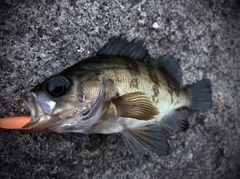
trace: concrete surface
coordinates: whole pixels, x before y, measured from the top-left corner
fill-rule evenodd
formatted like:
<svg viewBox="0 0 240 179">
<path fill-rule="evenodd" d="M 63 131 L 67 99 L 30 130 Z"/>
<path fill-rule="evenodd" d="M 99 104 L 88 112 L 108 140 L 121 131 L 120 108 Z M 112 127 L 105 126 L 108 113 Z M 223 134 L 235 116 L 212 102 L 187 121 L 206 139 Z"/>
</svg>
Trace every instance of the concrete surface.
<svg viewBox="0 0 240 179">
<path fill-rule="evenodd" d="M 98 1 L 90 0 L 86 1 L 66 0 L 38 0 L 28 1 L 0 0 L 0 117 L 29 115 L 29 111 L 20 99 L 20 95 L 25 91 L 50 75 L 60 71 L 95 52 L 112 36 L 122 34 L 129 39 L 137 38 L 145 43 L 151 55 L 156 57 L 166 53 L 173 54 L 179 59 L 183 72 L 185 84 L 189 84 L 206 77 L 212 79 L 214 104 L 211 111 L 205 114 L 199 113 L 193 113 L 190 118 L 191 128 L 185 133 L 178 133 L 170 136 L 169 141 L 173 151 L 172 155 L 160 158 L 152 154 L 146 154 L 140 164 L 136 162 L 133 156 L 129 155 L 120 136 L 111 134 L 101 149 L 90 155 L 82 149 L 82 144 L 85 136 L 80 134 L 67 134 L 47 133 L 23 135 L 17 131 L 6 130 L 0 129 L 0 178 L 132 178 L 169 178 L 200 179 L 198 178 L 235 179 L 240 178 L 240 136 L 239 99 L 240 83 L 239 79 L 240 61 L 240 1 L 232 0 L 180 0 L 176 1 L 130 0 L 114 1 L 108 0 Z"/>
</svg>

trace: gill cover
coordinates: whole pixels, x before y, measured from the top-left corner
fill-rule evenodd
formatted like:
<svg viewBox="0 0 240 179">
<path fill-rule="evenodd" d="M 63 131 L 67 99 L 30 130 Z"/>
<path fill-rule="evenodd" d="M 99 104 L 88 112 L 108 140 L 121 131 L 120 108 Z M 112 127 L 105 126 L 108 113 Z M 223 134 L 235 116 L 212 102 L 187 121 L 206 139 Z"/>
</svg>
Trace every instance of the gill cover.
<svg viewBox="0 0 240 179">
<path fill-rule="evenodd" d="M 98 96 L 95 102 L 88 111 L 80 115 L 73 116 L 70 118 L 62 119 L 54 125 L 50 127 L 50 130 L 58 132 L 82 132 L 86 131 L 97 122 L 100 117 L 104 107 L 105 101 L 105 82 L 104 80 L 100 87 Z"/>
</svg>

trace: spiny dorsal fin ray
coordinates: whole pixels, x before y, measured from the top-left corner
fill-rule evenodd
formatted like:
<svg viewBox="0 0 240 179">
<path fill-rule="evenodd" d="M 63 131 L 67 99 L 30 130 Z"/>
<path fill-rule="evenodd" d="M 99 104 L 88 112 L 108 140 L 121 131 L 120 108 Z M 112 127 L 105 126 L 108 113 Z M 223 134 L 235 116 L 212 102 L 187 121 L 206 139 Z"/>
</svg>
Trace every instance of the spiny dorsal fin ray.
<svg viewBox="0 0 240 179">
<path fill-rule="evenodd" d="M 101 56 L 102 55 L 110 55 L 123 56 L 127 57 L 147 63 L 159 69 L 165 77 L 167 79 L 175 86 L 179 88 L 182 87 L 182 71 L 179 65 L 175 59 L 172 55 L 165 55 L 160 58 L 161 59 L 155 60 L 149 55 L 149 54 L 146 48 L 140 43 L 135 40 L 133 40 L 129 42 L 126 38 L 122 38 L 121 36 L 117 37 L 112 37 L 97 53 L 97 55 Z"/>
<path fill-rule="evenodd" d="M 129 93 L 112 100 L 112 103 L 115 104 L 117 110 L 118 116 L 123 117 L 135 118 L 141 120 L 149 120 L 153 118 L 154 116 L 158 114 L 158 110 L 152 103 L 149 98 L 145 93 L 139 92 L 135 92 L 133 93 Z"/>
<path fill-rule="evenodd" d="M 108 42 L 108 43 L 103 46 L 97 53 L 97 55 L 111 55 L 124 56 L 137 60 L 144 61 L 148 61 L 151 59 L 152 59 L 148 53 L 147 49 L 141 44 L 135 40 L 133 40 L 130 42 L 126 39 L 120 36 L 118 37 L 112 37 Z"/>
</svg>

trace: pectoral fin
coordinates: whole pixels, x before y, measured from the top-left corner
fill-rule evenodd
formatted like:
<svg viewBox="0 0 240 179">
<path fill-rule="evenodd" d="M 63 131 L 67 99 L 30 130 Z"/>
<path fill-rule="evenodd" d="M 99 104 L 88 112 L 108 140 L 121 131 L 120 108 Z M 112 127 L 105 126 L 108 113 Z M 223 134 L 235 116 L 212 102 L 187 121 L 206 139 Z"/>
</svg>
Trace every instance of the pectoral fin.
<svg viewBox="0 0 240 179">
<path fill-rule="evenodd" d="M 126 144 L 128 148 L 137 159 L 140 159 L 146 150 L 147 151 L 155 153 L 159 156 L 165 156 L 169 154 L 170 149 L 167 141 L 167 137 L 161 127 L 156 124 L 147 124 L 149 125 L 139 127 L 134 129 L 125 129 L 122 133 L 125 143 Z"/>
<path fill-rule="evenodd" d="M 86 140 L 85 138 L 84 147 L 88 152 L 92 152 L 96 151 L 100 146 L 101 148 L 101 146 L 103 142 L 107 137 L 107 135 L 101 134 L 88 134 Z"/>
<path fill-rule="evenodd" d="M 158 114 L 158 110 L 157 109 L 152 103 L 147 95 L 143 93 L 139 92 L 135 92 L 133 93 L 129 93 L 112 100 L 112 103 L 114 103 L 117 109 L 118 116 L 123 117 L 135 118 L 138 119 L 143 120 L 147 120 L 151 119 L 156 115 Z"/>
</svg>

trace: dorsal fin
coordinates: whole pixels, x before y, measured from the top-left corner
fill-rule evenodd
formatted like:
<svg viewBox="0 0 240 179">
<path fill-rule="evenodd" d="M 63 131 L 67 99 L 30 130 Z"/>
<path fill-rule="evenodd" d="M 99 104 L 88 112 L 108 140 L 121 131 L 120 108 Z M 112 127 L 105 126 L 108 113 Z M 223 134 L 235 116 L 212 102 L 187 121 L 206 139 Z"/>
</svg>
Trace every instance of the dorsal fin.
<svg viewBox="0 0 240 179">
<path fill-rule="evenodd" d="M 160 70 L 167 80 L 175 86 L 178 87 L 182 87 L 182 71 L 179 65 L 175 59 L 172 55 L 165 55 L 160 58 L 161 59 L 155 60 L 149 55 L 149 54 L 146 48 L 140 43 L 135 40 L 133 40 L 129 42 L 126 38 L 122 38 L 121 36 L 117 37 L 113 37 L 109 39 L 108 43 L 103 46 L 97 53 L 97 55 L 101 56 L 102 55 L 112 55 L 123 56 L 127 57 L 147 63 L 153 66 L 154 66 Z"/>
<path fill-rule="evenodd" d="M 97 55 L 111 55 L 124 56 L 137 60 L 144 61 L 148 61 L 152 59 L 148 53 L 147 49 L 141 44 L 140 43 L 133 40 L 129 42 L 128 40 L 120 36 L 118 37 L 113 37 L 110 39 L 109 39 L 108 43 L 103 46 L 97 53 Z"/>
<path fill-rule="evenodd" d="M 161 59 L 155 60 L 151 60 L 147 62 L 154 66 L 158 68 L 162 73 L 166 79 L 170 81 L 174 86 L 178 87 L 182 87 L 183 84 L 182 79 L 182 71 L 180 67 L 175 58 L 171 55 L 165 55 L 160 58 Z"/>
</svg>

